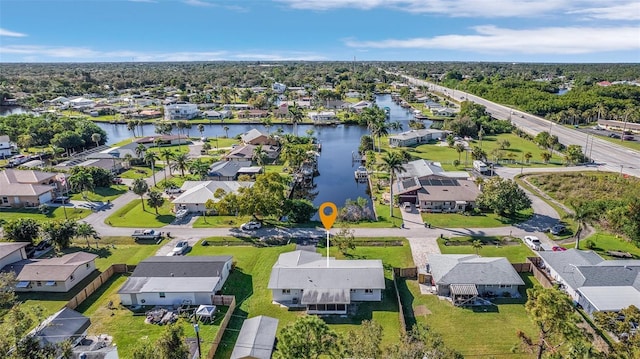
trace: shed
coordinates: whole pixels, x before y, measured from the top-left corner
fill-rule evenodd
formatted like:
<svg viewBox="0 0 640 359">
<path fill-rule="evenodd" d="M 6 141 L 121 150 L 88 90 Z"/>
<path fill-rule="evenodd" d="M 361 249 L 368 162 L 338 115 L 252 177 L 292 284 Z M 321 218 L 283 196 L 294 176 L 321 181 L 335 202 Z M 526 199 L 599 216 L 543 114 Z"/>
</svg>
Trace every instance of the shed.
<svg viewBox="0 0 640 359">
<path fill-rule="evenodd" d="M 271 357 L 278 325 L 278 319 L 266 316 L 259 316 L 245 320 L 239 334 L 230 359 L 270 359 Z"/>
</svg>

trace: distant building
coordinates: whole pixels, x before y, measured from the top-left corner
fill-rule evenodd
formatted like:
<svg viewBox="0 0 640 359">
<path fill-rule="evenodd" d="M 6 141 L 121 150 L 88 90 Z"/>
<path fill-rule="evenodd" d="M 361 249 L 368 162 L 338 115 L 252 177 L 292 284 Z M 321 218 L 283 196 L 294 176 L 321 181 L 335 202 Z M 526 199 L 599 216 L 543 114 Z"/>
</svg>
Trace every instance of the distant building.
<svg viewBox="0 0 640 359">
<path fill-rule="evenodd" d="M 286 91 L 287 87 L 287 86 L 281 83 L 280 83 L 277 82 L 272 85 L 272 90 L 276 93 L 283 93 Z"/>
<path fill-rule="evenodd" d="M 242 142 L 246 144 L 257 145 L 277 145 L 277 140 L 273 137 L 256 129 L 252 129 L 247 132 L 240 135 Z"/>
<path fill-rule="evenodd" d="M 0 135 L 0 158 L 5 158 L 11 156 L 12 152 L 12 145 L 11 145 L 9 136 L 4 135 Z"/>
<path fill-rule="evenodd" d="M 165 116 L 165 120 L 188 120 L 197 117 L 199 114 L 199 110 L 196 104 L 186 103 L 177 103 L 164 106 Z"/>
<path fill-rule="evenodd" d="M 392 147 L 408 147 L 416 145 L 428 143 L 437 140 L 441 140 L 446 137 L 448 133 L 444 131 L 432 129 L 422 129 L 418 130 L 412 130 L 389 136 L 389 145 Z"/>
<path fill-rule="evenodd" d="M 192 213 L 201 213 L 208 210 L 205 205 L 208 200 L 218 202 L 221 198 L 215 198 L 216 191 L 221 190 L 226 194 L 231 193 L 238 193 L 239 188 L 249 187 L 253 186 L 254 182 L 222 181 L 185 181 L 181 188 L 184 192 L 172 201 L 176 210 L 185 209 Z"/>
<path fill-rule="evenodd" d="M 319 112 L 310 112 L 308 113 L 308 117 L 316 124 L 332 123 L 337 122 L 337 118 L 335 112 L 331 111 L 323 111 Z"/>
</svg>

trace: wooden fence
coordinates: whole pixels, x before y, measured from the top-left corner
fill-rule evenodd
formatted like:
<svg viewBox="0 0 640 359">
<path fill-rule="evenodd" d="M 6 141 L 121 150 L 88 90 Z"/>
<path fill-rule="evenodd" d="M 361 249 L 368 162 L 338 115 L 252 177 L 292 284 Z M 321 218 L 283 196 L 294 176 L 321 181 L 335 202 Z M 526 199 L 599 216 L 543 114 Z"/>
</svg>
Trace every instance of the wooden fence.
<svg viewBox="0 0 640 359">
<path fill-rule="evenodd" d="M 225 295 L 217 295 L 212 297 L 214 305 L 228 305 L 229 307 L 222 321 L 219 329 L 213 341 L 208 353 L 207 358 L 209 359 L 213 359 L 218 347 L 221 342 L 222 337 L 228 325 L 232 315 L 236 307 L 236 301 L 235 296 Z"/>
<path fill-rule="evenodd" d="M 531 262 L 527 262 L 523 263 L 512 263 L 512 265 L 516 272 L 521 273 L 527 273 L 532 271 L 531 269 L 532 265 Z"/>
<path fill-rule="evenodd" d="M 392 273 L 392 277 L 394 285 L 394 290 L 396 295 L 396 299 L 398 303 L 399 311 L 399 316 L 400 326 L 403 333 L 406 332 L 406 323 L 404 315 L 404 311 L 400 296 L 396 278 L 397 278 L 395 273 L 398 268 L 394 268 L 394 270 Z"/>
<path fill-rule="evenodd" d="M 538 282 L 545 288 L 550 288 L 554 286 L 551 278 L 547 274 L 547 273 L 540 269 L 539 266 L 542 262 L 542 259 L 538 257 L 528 257 L 527 262 L 531 264 L 530 267 L 531 271 Z"/>
<path fill-rule="evenodd" d="M 402 268 L 398 268 L 394 267 L 393 270 L 394 276 L 400 278 L 413 278 L 411 279 L 417 278 L 418 274 L 418 270 L 417 267 Z"/>
<path fill-rule="evenodd" d="M 116 273 L 124 273 L 128 272 L 136 266 L 129 266 L 125 264 L 113 264 L 103 272 L 96 278 L 78 292 L 74 297 L 69 300 L 65 306 L 70 309 L 75 309 L 107 281 Z"/>
</svg>

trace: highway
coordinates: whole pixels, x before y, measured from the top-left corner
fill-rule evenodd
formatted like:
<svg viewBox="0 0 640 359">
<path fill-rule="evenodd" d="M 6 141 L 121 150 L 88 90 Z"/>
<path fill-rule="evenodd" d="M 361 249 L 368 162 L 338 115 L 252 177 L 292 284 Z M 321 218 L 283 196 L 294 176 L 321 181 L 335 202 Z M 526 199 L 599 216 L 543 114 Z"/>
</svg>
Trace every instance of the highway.
<svg viewBox="0 0 640 359">
<path fill-rule="evenodd" d="M 396 75 L 404 77 L 410 84 L 427 87 L 431 91 L 441 93 L 459 101 L 468 100 L 485 106 L 487 111 L 494 117 L 500 119 L 511 120 L 517 127 L 534 136 L 539 133 L 545 131 L 557 136 L 560 142 L 565 145 L 580 145 L 584 151 L 603 171 L 620 172 L 640 178 L 640 152 L 600 139 L 595 136 L 573 129 L 558 125 L 543 118 L 526 113 L 485 99 L 462 91 L 441 86 L 405 75 L 395 73 Z"/>
</svg>

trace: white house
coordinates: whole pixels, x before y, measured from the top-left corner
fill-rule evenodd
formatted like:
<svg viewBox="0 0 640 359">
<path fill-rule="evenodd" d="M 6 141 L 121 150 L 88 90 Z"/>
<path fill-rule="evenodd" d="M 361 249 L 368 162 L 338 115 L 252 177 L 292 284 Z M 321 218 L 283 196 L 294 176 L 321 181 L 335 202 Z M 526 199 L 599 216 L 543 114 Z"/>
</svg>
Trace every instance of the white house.
<svg viewBox="0 0 640 359">
<path fill-rule="evenodd" d="M 181 188 L 184 192 L 178 197 L 171 202 L 175 205 L 176 210 L 186 209 L 191 213 L 203 213 L 206 209 L 205 204 L 210 199 L 217 203 L 221 199 L 214 196 L 216 192 L 220 189 L 227 193 L 238 193 L 240 188 L 253 186 L 254 182 L 222 181 L 185 181 Z"/>
<path fill-rule="evenodd" d="M 78 97 L 80 98 L 75 98 L 68 101 L 68 105 L 74 108 L 88 108 L 93 107 L 95 106 L 95 102 L 93 100 L 82 97 Z"/>
<path fill-rule="evenodd" d="M 315 252 L 297 250 L 281 254 L 272 268 L 268 287 L 272 292 L 273 302 L 288 307 L 305 307 L 308 314 L 346 314 L 349 304 L 353 302 L 382 301 L 382 292 L 385 288 L 385 281 L 382 260 L 338 260 L 332 257 L 326 258 Z"/>
<path fill-rule="evenodd" d="M 3 272 L 13 272 L 16 276 L 16 283 L 15 290 L 18 292 L 67 292 L 96 270 L 95 261 L 97 255 L 84 252 L 75 252 L 58 257 L 43 259 L 26 259 L 26 256 L 22 259 L 16 262 L 5 265 L 2 269 Z"/>
<path fill-rule="evenodd" d="M 447 132 L 439 130 L 431 129 L 422 129 L 418 130 L 412 130 L 400 133 L 395 135 L 389 136 L 389 145 L 392 147 L 406 147 L 420 144 L 427 143 L 434 140 L 441 140 L 447 136 Z"/>
<path fill-rule="evenodd" d="M 519 297 L 519 287 L 524 285 L 524 282 L 506 258 L 500 257 L 481 257 L 477 255 L 435 254 L 427 254 L 427 272 L 432 275 L 432 285 L 436 287 L 436 294 L 443 296 L 450 296 L 454 304 L 463 304 L 479 296 L 498 296 Z"/>
<path fill-rule="evenodd" d="M 233 350 L 230 359 L 271 359 L 278 325 L 278 319 L 266 316 L 257 316 L 244 321 Z"/>
<path fill-rule="evenodd" d="M 276 93 L 282 93 L 286 91 L 287 87 L 285 84 L 279 83 L 277 82 L 272 85 L 272 90 Z"/>
<path fill-rule="evenodd" d="M 186 120 L 191 119 L 199 115 L 199 110 L 196 104 L 186 103 L 177 103 L 164 106 L 166 120 Z"/>
<path fill-rule="evenodd" d="M 367 101 L 360 101 L 356 103 L 351 105 L 350 108 L 353 111 L 359 112 L 366 108 L 369 108 L 373 106 L 373 104 Z"/>
<path fill-rule="evenodd" d="M 25 242 L 2 242 L 0 245 L 0 270 L 4 267 L 9 264 L 17 262 L 27 258 L 25 247 L 29 244 Z"/>
<path fill-rule="evenodd" d="M 309 111 L 308 116 L 314 123 L 314 124 L 323 123 L 335 122 L 337 119 L 335 112 L 331 111 L 322 111 L 320 112 L 310 112 Z"/>
<path fill-rule="evenodd" d="M 11 156 L 12 152 L 12 147 L 11 145 L 9 136 L 3 135 L 1 136 L 0 137 L 0 158 L 5 158 Z"/>
<path fill-rule="evenodd" d="M 213 305 L 212 295 L 221 290 L 232 268 L 232 256 L 154 256 L 141 261 L 131 275 L 123 285 L 118 292 L 122 305 L 179 305 L 187 303 L 191 305 Z"/>
<path fill-rule="evenodd" d="M 616 312 L 633 305 L 640 308 L 640 260 L 605 260 L 593 251 L 570 249 L 562 252 L 543 251 L 538 253 L 543 262 L 541 268 L 546 271 L 548 275 L 559 283 L 561 289 L 567 292 L 575 302 L 583 307 L 588 314 L 599 311 L 611 311 Z"/>
</svg>

